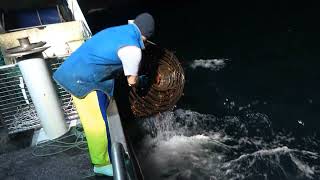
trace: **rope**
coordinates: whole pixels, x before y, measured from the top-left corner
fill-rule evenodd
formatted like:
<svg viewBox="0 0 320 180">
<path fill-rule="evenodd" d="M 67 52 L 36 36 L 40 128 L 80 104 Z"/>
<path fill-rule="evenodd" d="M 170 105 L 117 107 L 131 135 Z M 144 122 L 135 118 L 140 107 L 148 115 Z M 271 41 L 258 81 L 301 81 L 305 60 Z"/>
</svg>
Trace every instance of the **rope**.
<svg viewBox="0 0 320 180">
<path fill-rule="evenodd" d="M 44 157 L 56 155 L 67 151 L 76 148 L 82 150 L 86 150 L 88 149 L 87 144 L 83 130 L 78 127 L 79 126 L 74 126 L 76 127 L 71 128 L 67 134 L 69 134 L 70 135 L 66 135 L 54 140 L 43 141 L 36 145 L 32 152 L 32 155 L 38 157 Z M 92 172 L 91 173 L 85 176 L 79 178 L 82 179 L 86 179 L 91 177 L 95 177 L 96 173 Z M 60 148 L 62 150 L 58 150 L 54 152 L 47 153 L 48 150 L 51 150 L 56 148 Z M 66 140 L 74 138 L 75 139 L 73 142 L 69 142 Z"/>
<path fill-rule="evenodd" d="M 87 144 L 84 133 L 82 130 L 80 130 L 78 126 L 71 128 L 68 134 L 69 134 L 53 140 L 43 141 L 39 143 L 37 143 L 31 154 L 37 157 L 44 157 L 49 156 L 56 155 L 69 150 L 76 148 L 82 150 L 87 150 Z M 67 141 L 72 139 L 76 139 L 74 141 L 70 142 Z M 54 152 L 49 152 L 48 154 L 48 151 L 53 151 L 54 149 Z"/>
</svg>

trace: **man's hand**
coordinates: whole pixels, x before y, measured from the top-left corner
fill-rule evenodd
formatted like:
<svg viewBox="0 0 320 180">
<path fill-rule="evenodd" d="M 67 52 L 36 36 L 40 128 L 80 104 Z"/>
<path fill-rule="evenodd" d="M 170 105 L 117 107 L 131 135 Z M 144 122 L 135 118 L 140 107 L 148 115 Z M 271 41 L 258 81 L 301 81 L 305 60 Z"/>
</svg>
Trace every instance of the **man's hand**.
<svg viewBox="0 0 320 180">
<path fill-rule="evenodd" d="M 138 80 L 138 76 L 134 76 L 131 75 L 127 76 L 128 85 L 133 87 L 136 86 Z"/>
<path fill-rule="evenodd" d="M 127 76 L 128 85 L 132 87 L 136 87 L 140 89 L 142 89 L 147 86 L 149 82 L 149 78 L 145 75 L 141 75 L 139 76 Z"/>
</svg>

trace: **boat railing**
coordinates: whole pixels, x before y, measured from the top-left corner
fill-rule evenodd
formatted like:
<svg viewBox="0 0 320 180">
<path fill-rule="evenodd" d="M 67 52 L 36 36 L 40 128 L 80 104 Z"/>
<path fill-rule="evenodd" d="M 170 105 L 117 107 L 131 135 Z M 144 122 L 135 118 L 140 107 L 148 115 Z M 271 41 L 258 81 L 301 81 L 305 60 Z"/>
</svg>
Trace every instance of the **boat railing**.
<svg viewBox="0 0 320 180">
<path fill-rule="evenodd" d="M 111 156 L 113 165 L 114 179 L 117 180 L 135 180 L 139 179 L 136 171 L 135 165 L 138 165 L 138 162 L 135 163 L 133 162 L 137 160 L 134 158 L 134 154 L 132 154 L 133 150 L 130 151 L 123 129 L 119 113 L 117 107 L 116 102 L 112 97 L 111 99 L 107 110 L 107 114 L 109 125 L 110 133 L 112 145 Z M 143 177 L 141 173 L 139 177 Z"/>
</svg>

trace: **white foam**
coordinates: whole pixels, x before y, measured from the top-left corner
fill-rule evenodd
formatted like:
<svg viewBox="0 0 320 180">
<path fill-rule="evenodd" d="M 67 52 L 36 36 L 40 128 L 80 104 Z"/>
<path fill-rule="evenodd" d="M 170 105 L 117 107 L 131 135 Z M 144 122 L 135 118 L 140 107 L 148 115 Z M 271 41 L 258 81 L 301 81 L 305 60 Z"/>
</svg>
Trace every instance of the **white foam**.
<svg viewBox="0 0 320 180">
<path fill-rule="evenodd" d="M 303 121 L 301 120 L 296 121 L 301 125 L 304 126 L 305 125 Z"/>
<path fill-rule="evenodd" d="M 305 164 L 301 161 L 296 158 L 297 157 L 291 156 L 292 161 L 293 161 L 300 170 L 300 171 L 304 172 L 307 177 L 312 178 L 313 174 L 314 176 L 314 172 L 313 168 L 312 168 L 306 164 Z"/>
<path fill-rule="evenodd" d="M 190 65 L 192 69 L 201 68 L 209 69 L 214 71 L 218 71 L 225 67 L 226 63 L 227 60 L 228 62 L 228 59 L 197 59 L 199 60 L 194 60 L 192 64 Z"/>
<path fill-rule="evenodd" d="M 267 149 L 259 150 L 250 154 L 245 154 L 240 156 L 239 158 L 232 160 L 225 164 L 225 166 L 229 166 L 230 164 L 235 162 L 240 161 L 247 158 L 251 156 L 262 156 L 271 155 L 282 152 L 283 154 L 283 152 L 287 152 L 291 151 L 288 147 L 284 146 L 285 147 L 279 147 L 272 149 Z"/>
<path fill-rule="evenodd" d="M 193 179 L 193 177 L 205 179 L 221 179 L 221 177 L 227 177 L 227 179 L 244 179 L 248 177 L 254 176 L 251 172 L 256 170 L 261 173 L 264 170 L 256 166 L 257 163 L 276 164 L 275 169 L 280 168 L 279 172 L 286 176 L 291 173 L 291 175 L 299 175 L 310 178 L 316 177 L 319 173 L 318 166 L 310 164 L 301 157 L 319 160 L 320 158 L 319 153 L 296 149 L 291 149 L 285 146 L 295 140 L 293 134 L 283 133 L 277 133 L 274 137 L 273 141 L 269 143 L 262 138 L 256 137 L 253 138 L 248 136 L 236 138 L 228 134 L 224 131 L 228 124 L 232 127 L 239 122 L 243 127 L 246 124 L 241 124 L 240 117 L 234 116 L 227 116 L 222 119 L 224 125 L 220 128 L 214 128 L 201 131 L 198 130 L 202 123 L 206 123 L 211 122 L 219 124 L 222 120 L 212 115 L 204 114 L 189 110 L 179 109 L 173 112 L 166 112 L 156 118 L 152 117 L 145 120 L 145 128 L 155 131 L 155 137 L 148 137 L 143 140 L 143 148 L 139 153 L 139 159 L 143 160 L 143 169 L 147 171 L 146 177 L 156 180 L 165 179 L 169 180 L 178 179 Z M 268 116 L 260 113 L 249 113 L 245 116 L 254 123 L 257 123 L 266 128 L 272 128 Z M 254 152 L 237 156 L 229 156 L 229 154 L 238 154 L 237 150 L 247 146 L 255 145 L 259 150 Z M 290 159 L 292 164 L 297 167 L 295 171 L 286 170 L 289 166 L 280 160 L 283 158 Z M 268 179 L 269 173 L 264 173 L 265 179 Z M 155 170 L 151 172 L 150 167 Z M 226 102 L 233 102 L 227 99 Z M 197 131 L 192 130 L 197 129 Z"/>
<path fill-rule="evenodd" d="M 197 135 L 189 137 L 183 136 L 174 136 L 167 141 L 165 141 L 161 142 L 161 147 L 158 148 L 164 148 L 166 152 L 168 149 L 173 150 L 180 152 L 187 151 L 192 151 L 199 147 L 202 143 L 207 143 L 210 138 L 208 136 L 202 135 Z"/>
<path fill-rule="evenodd" d="M 281 147 L 279 147 L 271 149 L 267 149 L 259 150 L 250 154 L 246 154 L 242 155 L 238 158 L 227 162 L 222 166 L 222 168 L 227 169 L 225 174 L 229 174 L 231 173 L 236 169 L 234 168 L 239 168 L 239 165 L 244 166 L 243 162 L 247 162 L 247 164 L 245 165 L 248 169 L 252 168 L 255 164 L 256 160 L 259 161 L 262 159 L 268 160 L 278 164 L 279 168 L 281 168 L 282 172 L 286 175 L 286 171 L 282 168 L 280 157 L 282 155 L 288 155 L 291 159 L 292 161 L 300 171 L 305 176 L 312 179 L 315 174 L 314 169 L 314 167 L 311 167 L 307 164 L 298 159 L 295 155 L 295 153 L 302 153 L 305 155 L 309 155 L 318 156 L 318 154 L 316 153 L 307 151 L 291 149 L 285 146 Z M 276 158 L 269 158 L 273 156 Z"/>
<path fill-rule="evenodd" d="M 196 168 L 202 169 L 204 171 L 209 175 L 216 166 L 221 159 L 223 159 L 222 155 L 217 154 L 213 155 L 211 150 L 203 147 L 209 144 L 213 143 L 211 137 L 201 134 L 196 135 L 188 137 L 181 135 L 175 135 L 168 139 L 167 140 L 163 139 L 159 136 L 156 137 L 157 141 L 152 142 L 148 140 L 144 143 L 148 143 L 144 147 L 149 150 L 145 152 L 142 156 L 146 163 L 144 165 L 144 169 L 149 169 L 147 168 L 151 166 L 158 171 L 152 172 L 147 172 L 145 177 L 149 177 L 153 179 L 163 179 L 163 176 L 169 176 L 173 178 L 164 178 L 167 179 L 175 179 L 176 176 L 191 177 L 191 175 L 185 172 L 191 171 L 193 175 L 193 169 Z"/>
</svg>

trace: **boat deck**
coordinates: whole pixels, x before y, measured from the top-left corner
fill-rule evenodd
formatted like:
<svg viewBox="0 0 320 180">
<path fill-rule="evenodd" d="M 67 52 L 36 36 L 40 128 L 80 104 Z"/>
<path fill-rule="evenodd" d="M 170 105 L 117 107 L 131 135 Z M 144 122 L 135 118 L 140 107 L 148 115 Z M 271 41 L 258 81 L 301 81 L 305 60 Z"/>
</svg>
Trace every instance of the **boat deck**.
<svg viewBox="0 0 320 180">
<path fill-rule="evenodd" d="M 16 150 L 8 151 L 4 153 L 0 154 L 0 179 L 4 180 L 11 179 L 24 179 L 28 180 L 35 179 L 62 179 L 60 180 L 67 179 L 103 179 L 110 180 L 113 178 L 93 176 L 92 166 L 91 166 L 87 150 L 83 150 L 75 148 L 55 155 L 47 156 L 43 157 L 35 156 L 32 153 L 34 147 L 27 147 L 20 149 Z"/>
</svg>

